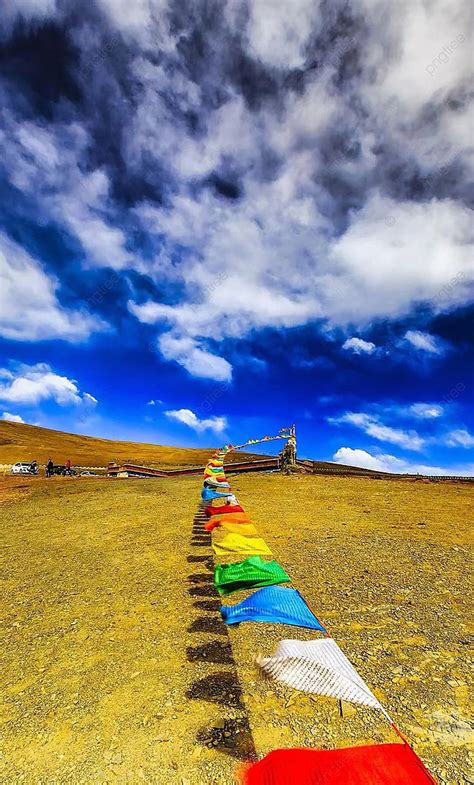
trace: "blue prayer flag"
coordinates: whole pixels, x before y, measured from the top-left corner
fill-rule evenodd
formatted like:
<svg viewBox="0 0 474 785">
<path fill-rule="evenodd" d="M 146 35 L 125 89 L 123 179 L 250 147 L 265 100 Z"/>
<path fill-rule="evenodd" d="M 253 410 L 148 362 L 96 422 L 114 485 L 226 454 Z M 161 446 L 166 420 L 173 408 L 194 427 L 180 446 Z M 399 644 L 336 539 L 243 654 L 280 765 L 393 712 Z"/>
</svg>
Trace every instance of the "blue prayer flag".
<svg viewBox="0 0 474 785">
<path fill-rule="evenodd" d="M 221 607 L 221 614 L 226 624 L 234 624 L 246 621 L 280 623 L 308 628 L 327 632 L 306 604 L 301 594 L 296 589 L 278 586 L 269 586 L 257 591 L 237 605 Z"/>
</svg>

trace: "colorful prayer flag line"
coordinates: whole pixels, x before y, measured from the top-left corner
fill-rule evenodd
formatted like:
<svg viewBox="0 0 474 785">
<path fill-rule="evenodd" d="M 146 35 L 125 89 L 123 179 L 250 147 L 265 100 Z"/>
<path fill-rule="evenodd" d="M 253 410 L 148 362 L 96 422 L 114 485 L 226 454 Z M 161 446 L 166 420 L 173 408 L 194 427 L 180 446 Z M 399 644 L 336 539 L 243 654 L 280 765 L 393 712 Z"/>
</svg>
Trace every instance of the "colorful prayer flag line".
<svg viewBox="0 0 474 785">
<path fill-rule="evenodd" d="M 224 455 L 231 450 L 275 439 L 289 439 L 294 429 L 282 428 L 277 436 L 265 436 L 236 446 L 228 445 L 215 453 L 204 471 L 203 501 L 212 501 L 205 512 L 209 519 L 204 526 L 209 531 L 218 528 L 218 536 L 214 535 L 212 547 L 216 555 L 249 555 L 247 559 L 238 563 L 215 566 L 214 584 L 219 594 L 226 595 L 238 590 L 262 587 L 235 606 L 221 606 L 221 614 L 225 624 L 238 624 L 244 621 L 279 623 L 317 630 L 325 634 L 325 638 L 311 641 L 283 640 L 272 657 L 258 657 L 257 662 L 264 672 L 273 679 L 296 689 L 368 706 L 381 711 L 403 740 L 404 744 L 385 744 L 335 750 L 276 750 L 245 771 L 243 785 L 341 785 L 425 785 L 435 781 L 395 726 L 386 711 L 321 623 L 313 613 L 297 590 L 275 584 L 291 581 L 289 577 L 276 561 L 263 561 L 260 556 L 272 556 L 271 552 L 235 498 L 220 491 L 230 487 L 223 468 Z M 226 496 L 226 503 L 220 508 L 213 508 L 212 502 Z"/>
</svg>

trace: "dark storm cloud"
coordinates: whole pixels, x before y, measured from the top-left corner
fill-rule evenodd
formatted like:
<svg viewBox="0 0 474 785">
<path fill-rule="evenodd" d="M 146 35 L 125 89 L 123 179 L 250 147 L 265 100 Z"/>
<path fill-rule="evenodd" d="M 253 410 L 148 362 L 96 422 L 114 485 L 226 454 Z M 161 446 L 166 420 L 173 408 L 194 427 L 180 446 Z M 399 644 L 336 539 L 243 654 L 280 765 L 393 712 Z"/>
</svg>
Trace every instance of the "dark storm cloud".
<svg viewBox="0 0 474 785">
<path fill-rule="evenodd" d="M 331 70 L 328 92 L 339 100 L 337 124 L 324 128 L 318 136 L 318 152 L 313 163 L 314 177 L 324 178 L 334 218 L 364 204 L 368 191 L 377 184 L 390 197 L 416 199 L 463 190 L 453 163 L 445 174 L 420 172 L 415 156 L 411 160 L 387 127 L 368 112 L 359 88 L 375 79 L 374 69 L 384 69 L 400 49 L 393 23 L 386 13 L 367 16 L 357 4 L 322 3 L 304 47 L 304 66 L 299 68 L 276 68 L 249 54 L 245 30 L 251 13 L 245 2 L 239 5 L 237 17 L 230 27 L 225 2 L 204 3 L 174 2 L 170 11 L 159 7 L 149 21 L 151 32 L 158 14 L 167 21 L 155 47 L 114 27 L 115 18 L 105 13 L 102 2 L 85 3 L 79 11 L 76 3 L 62 2 L 54 19 L 28 29 L 25 23 L 15 25 L 3 47 L 2 55 L 9 93 L 21 92 L 23 105 L 20 117 L 42 115 L 48 119 L 80 121 L 88 131 L 87 165 L 91 168 L 106 166 L 114 198 L 129 205 L 148 199 L 160 202 L 177 187 L 165 157 L 144 146 L 138 151 L 128 151 L 127 139 L 132 132 L 137 111 L 151 93 L 156 100 L 157 136 L 162 118 L 176 126 L 176 132 L 199 139 L 209 134 L 209 115 L 227 103 L 231 95 L 240 95 L 251 113 L 257 113 L 264 105 L 277 115 L 285 111 L 285 98 L 293 92 L 304 94 L 307 85 L 326 70 Z M 431 129 L 446 114 L 459 111 L 470 98 L 463 87 L 457 94 L 424 104 L 409 129 L 414 134 Z M 345 166 L 361 158 L 361 136 L 373 134 L 373 150 L 380 152 L 370 175 L 348 176 Z M 261 177 L 273 177 L 278 169 L 279 154 L 261 139 L 252 166 L 261 166 Z M 385 48 L 385 61 L 370 67 L 363 64 L 375 35 Z M 191 102 L 174 91 L 179 78 L 199 87 L 199 99 Z M 212 177 L 229 183 L 229 162 L 220 160 Z M 314 149 L 314 133 L 295 137 L 294 144 L 304 149 Z M 136 61 L 141 57 L 143 66 L 160 69 L 148 79 Z M 233 160 L 231 168 L 238 179 L 239 160 Z M 241 161 L 241 173 L 246 171 L 247 161 Z M 159 45 L 173 40 L 173 48 Z M 238 184 L 228 184 L 232 192 Z"/>
</svg>

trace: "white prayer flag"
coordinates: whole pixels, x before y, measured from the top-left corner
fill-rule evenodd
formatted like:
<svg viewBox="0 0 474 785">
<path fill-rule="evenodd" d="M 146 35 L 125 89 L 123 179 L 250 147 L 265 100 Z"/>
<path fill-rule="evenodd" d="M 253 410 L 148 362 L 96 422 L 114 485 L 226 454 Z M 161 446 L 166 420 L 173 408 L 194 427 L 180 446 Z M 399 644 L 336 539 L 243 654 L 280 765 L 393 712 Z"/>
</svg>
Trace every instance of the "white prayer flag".
<svg viewBox="0 0 474 785">
<path fill-rule="evenodd" d="M 257 663 L 272 678 L 298 690 L 333 697 L 351 702 L 369 706 L 382 711 L 388 717 L 385 710 L 367 686 L 333 639 L 320 639 L 307 642 L 292 640 L 281 641 L 273 657 L 257 657 Z"/>
</svg>

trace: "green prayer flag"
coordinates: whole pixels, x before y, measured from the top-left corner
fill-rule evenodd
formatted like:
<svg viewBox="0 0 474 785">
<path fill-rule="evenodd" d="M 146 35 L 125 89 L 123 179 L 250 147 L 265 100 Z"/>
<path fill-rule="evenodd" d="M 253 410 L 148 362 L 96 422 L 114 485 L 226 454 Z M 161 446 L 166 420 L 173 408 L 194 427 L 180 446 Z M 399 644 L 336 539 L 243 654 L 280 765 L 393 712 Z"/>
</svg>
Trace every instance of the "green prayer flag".
<svg viewBox="0 0 474 785">
<path fill-rule="evenodd" d="M 265 561 L 259 556 L 251 556 L 243 561 L 236 563 L 216 565 L 214 573 L 214 585 L 220 595 L 226 595 L 239 590 L 257 588 L 291 581 L 290 578 L 282 567 L 275 561 Z"/>
</svg>

